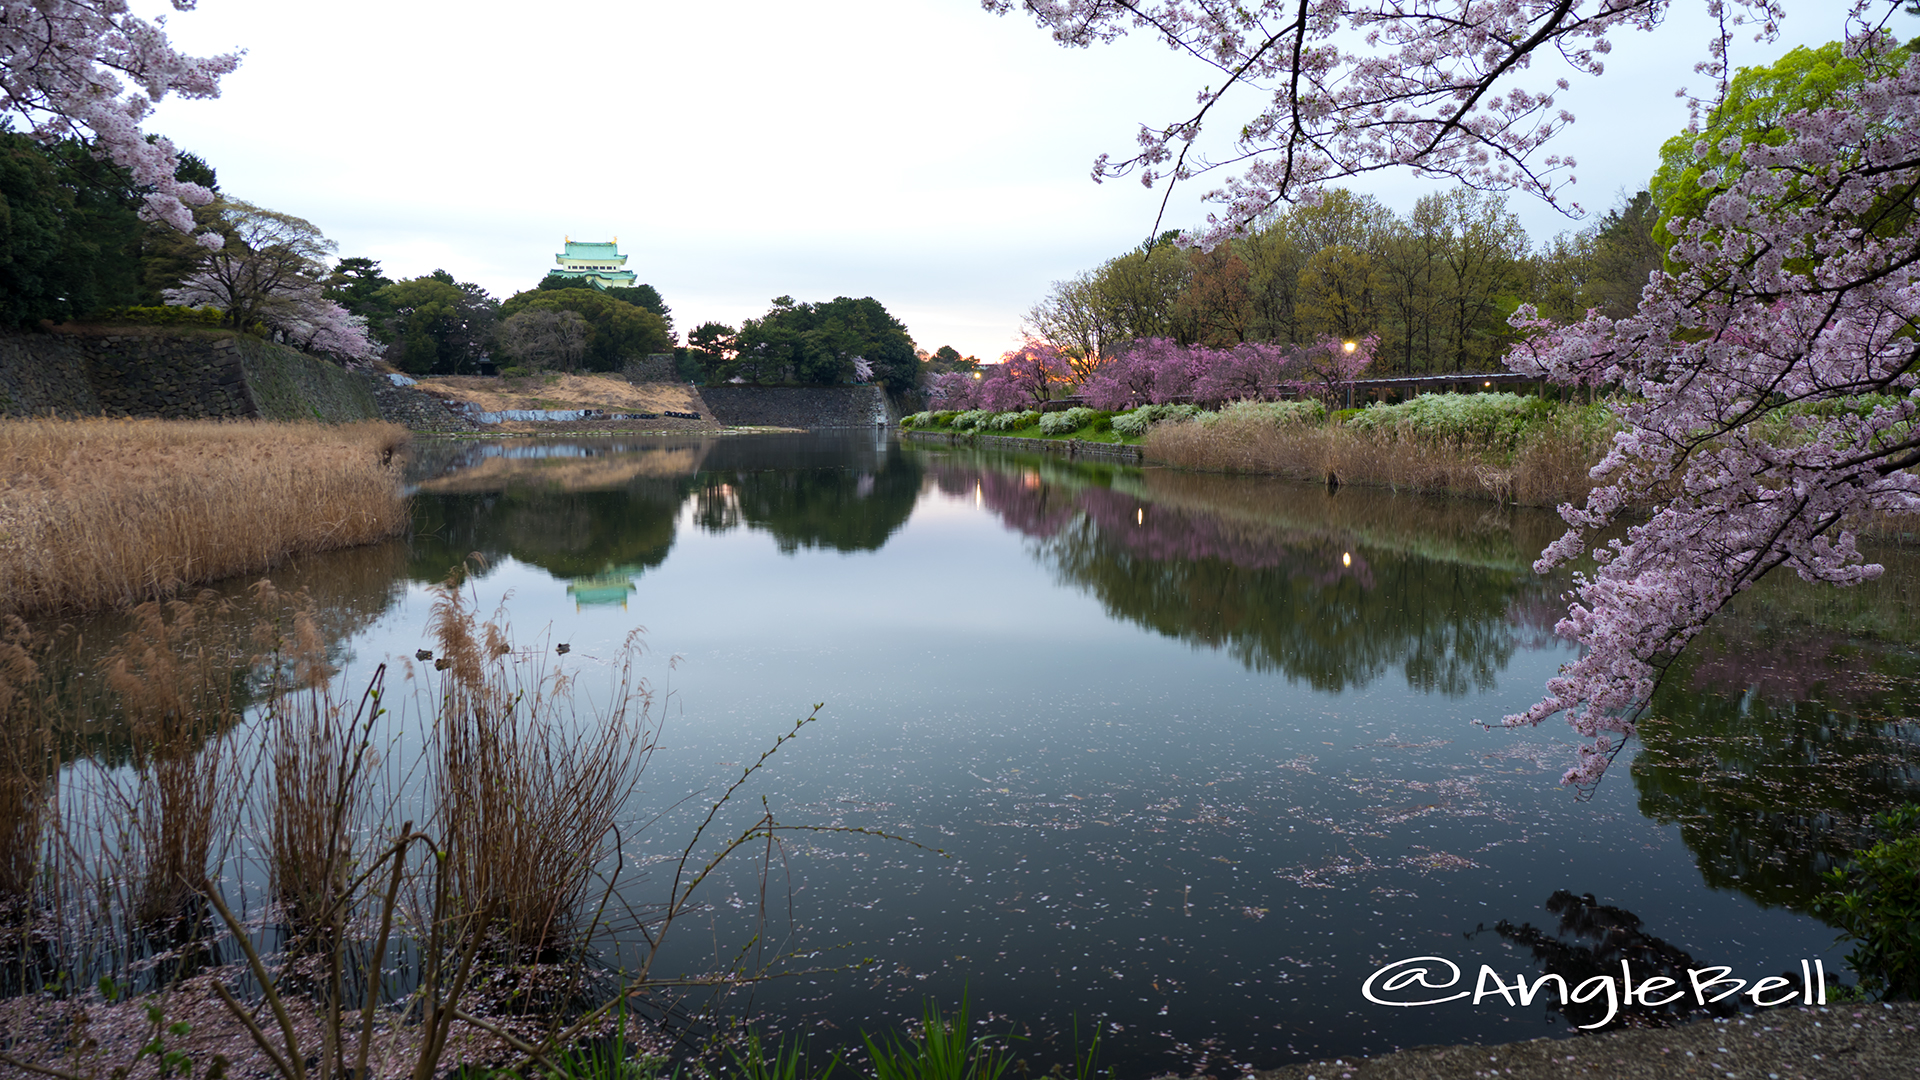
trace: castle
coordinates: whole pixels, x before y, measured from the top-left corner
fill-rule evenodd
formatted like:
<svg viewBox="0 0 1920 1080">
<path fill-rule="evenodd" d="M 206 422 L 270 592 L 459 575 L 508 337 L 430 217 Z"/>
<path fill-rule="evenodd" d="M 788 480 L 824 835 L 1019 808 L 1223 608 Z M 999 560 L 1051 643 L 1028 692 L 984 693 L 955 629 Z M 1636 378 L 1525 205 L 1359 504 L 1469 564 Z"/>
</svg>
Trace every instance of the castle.
<svg viewBox="0 0 1920 1080">
<path fill-rule="evenodd" d="M 597 288 L 618 287 L 631 287 L 636 284 L 637 274 L 623 268 L 628 256 L 618 253 L 618 241 L 616 236 L 611 242 L 574 242 L 569 238 L 563 238 L 565 251 L 554 258 L 560 269 L 549 271 L 550 275 L 579 278 Z"/>
</svg>

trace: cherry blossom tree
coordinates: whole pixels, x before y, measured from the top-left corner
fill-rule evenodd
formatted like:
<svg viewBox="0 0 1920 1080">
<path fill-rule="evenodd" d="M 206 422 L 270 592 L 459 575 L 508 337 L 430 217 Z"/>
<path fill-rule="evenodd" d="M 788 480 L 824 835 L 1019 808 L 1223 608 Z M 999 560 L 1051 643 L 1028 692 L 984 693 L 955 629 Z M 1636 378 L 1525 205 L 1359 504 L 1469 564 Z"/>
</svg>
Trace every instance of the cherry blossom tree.
<svg viewBox="0 0 1920 1080">
<path fill-rule="evenodd" d="M 1193 396 L 1197 401 L 1211 404 L 1242 400 L 1261 400 L 1272 396 L 1281 384 L 1283 373 L 1294 358 L 1295 350 L 1272 343 L 1245 342 L 1228 349 L 1208 349 L 1208 362 L 1193 388 Z"/>
<path fill-rule="evenodd" d="M 1072 371 L 1068 358 L 1062 351 L 1048 344 L 1029 340 L 1020 347 L 1005 354 L 999 364 L 990 367 L 980 385 L 977 399 L 978 407 L 1004 411 L 1037 408 L 1050 398 L 1053 388 L 1071 381 Z"/>
<path fill-rule="evenodd" d="M 1094 371 L 1080 386 L 1079 392 L 1097 408 L 1120 410 L 1142 405 L 1192 401 L 1212 403 L 1269 397 L 1278 387 L 1297 350 L 1269 343 L 1243 343 L 1230 348 L 1214 348 L 1202 345 L 1181 345 L 1168 338 L 1149 338 L 1132 342 Z"/>
<path fill-rule="evenodd" d="M 221 246 L 204 254 L 201 265 L 175 288 L 162 290 L 162 297 L 169 305 L 212 306 L 224 312 L 229 325 L 241 330 L 260 326 L 282 342 L 304 350 L 324 353 L 349 361 L 368 362 L 382 351 L 369 337 L 365 320 L 324 296 L 325 261 L 336 246 L 306 220 L 238 200 L 223 199 L 214 204 L 217 233 L 211 233 Z"/>
<path fill-rule="evenodd" d="M 337 246 L 307 220 L 235 199 L 222 199 L 214 205 L 217 240 L 194 273 L 187 276 L 178 289 L 161 291 L 168 304 L 214 305 L 227 314 L 229 324 L 240 329 L 259 323 L 277 325 L 276 310 L 306 303 L 308 294 L 319 297 L 319 282 L 326 274 L 325 261 Z"/>
<path fill-rule="evenodd" d="M 1577 576 L 1577 599 L 1558 629 L 1585 645 L 1584 654 L 1549 682 L 1547 698 L 1507 723 L 1536 723 L 1563 710 L 1592 743 L 1568 779 L 1591 784 L 1625 741 L 1668 663 L 1735 594 L 1782 566 L 1806 579 L 1850 586 L 1880 576 L 1881 566 L 1863 563 L 1849 523 L 1867 515 L 1920 512 L 1920 435 L 1914 335 L 1920 307 L 1920 60 L 1906 60 L 1821 108 L 1787 116 L 1784 142 L 1746 145 L 1739 173 L 1702 178 L 1725 187 L 1681 233 L 1671 255 L 1680 272 L 1654 275 L 1635 314 L 1619 321 L 1595 314 L 1570 327 L 1554 327 L 1523 307 L 1515 324 L 1540 333 L 1510 356 L 1512 367 L 1563 381 L 1622 385 L 1632 396 L 1615 407 L 1625 428 L 1594 473 L 1600 481 L 1584 508 L 1562 508 L 1571 528 L 1535 564 L 1542 571 L 1583 556 L 1595 535 L 1630 513 L 1648 490 L 1669 493 L 1648 520 L 1594 551 L 1598 569 Z M 1894 47 L 1886 34 L 1851 38 L 1849 51 L 1868 58 Z"/>
<path fill-rule="evenodd" d="M 1633 731 L 1669 662 L 1732 597 L 1783 565 L 1807 580 L 1856 585 L 1881 573 L 1861 559 L 1849 523 L 1864 515 L 1920 513 L 1915 340 L 1920 318 L 1920 61 L 1900 58 L 1882 24 L 1898 7 L 1887 0 L 1855 0 L 1846 7 L 1846 52 L 1872 70 L 1827 102 L 1778 117 L 1779 141 L 1694 146 L 1695 159 L 1728 161 L 1698 179 L 1716 192 L 1693 222 L 1673 224 L 1672 270 L 1653 274 L 1634 315 L 1553 326 L 1523 307 L 1513 322 L 1530 335 L 1508 359 L 1516 370 L 1622 388 L 1615 409 L 1624 428 L 1595 472 L 1599 482 L 1585 506 L 1561 508 L 1571 528 L 1535 564 L 1542 571 L 1580 558 L 1627 513 L 1651 515 L 1593 550 L 1598 568 L 1577 577 L 1574 602 L 1556 630 L 1582 644 L 1582 655 L 1548 683 L 1546 698 L 1506 723 L 1535 724 L 1563 712 L 1589 743 L 1566 782 L 1592 785 Z M 1574 119 L 1554 104 L 1564 81 L 1533 72 L 1531 60 L 1555 53 L 1576 73 L 1598 75 L 1616 37 L 1659 29 L 1674 0 L 1138 0 L 1026 0 L 1022 5 L 1067 46 L 1084 46 L 1143 29 L 1218 71 L 1191 115 L 1141 132 L 1137 155 L 1096 163 L 1097 178 L 1137 172 L 1148 184 L 1226 170 L 1205 242 L 1229 237 L 1279 202 L 1300 198 L 1322 181 L 1396 167 L 1557 200 L 1573 177 L 1574 159 L 1549 144 Z M 1783 10 L 1777 0 L 1702 0 L 1720 28 L 1697 68 L 1725 88 L 1727 43 L 1743 25 L 1770 39 Z M 1210 162 L 1195 151 L 1203 127 L 1241 85 L 1263 92 L 1261 112 L 1229 121 L 1239 130 L 1232 155 Z M 983 0 L 990 11 L 1010 11 L 1012 0 Z"/>
<path fill-rule="evenodd" d="M 975 374 L 958 372 L 946 372 L 934 376 L 929 383 L 929 402 L 936 408 L 944 410 L 952 409 L 966 410 L 978 407 L 980 394 L 981 377 Z"/>
<path fill-rule="evenodd" d="M 384 352 L 384 348 L 370 337 L 366 318 L 351 313 L 335 301 L 322 297 L 317 287 L 281 313 L 277 330 L 284 342 L 302 350 L 328 355 L 352 366 L 369 364 Z"/>
<path fill-rule="evenodd" d="M 1574 74 L 1601 75 L 1616 33 L 1659 30 L 1674 0 L 1130 0 L 981 0 L 985 10 L 1000 14 L 1023 8 L 1064 47 L 1089 47 L 1137 31 L 1150 34 L 1213 71 L 1192 112 L 1158 126 L 1143 124 L 1131 157 L 1099 156 L 1092 171 L 1096 180 L 1135 175 L 1148 187 L 1219 172 L 1224 178 L 1208 197 L 1225 205 L 1210 221 L 1206 244 L 1240 233 L 1276 205 L 1309 195 L 1317 184 L 1402 166 L 1484 188 L 1519 189 L 1555 202 L 1574 179 L 1575 158 L 1548 146 L 1575 119 L 1555 102 L 1569 84 L 1564 76 L 1544 76 L 1532 69 L 1535 58 L 1555 54 Z M 1720 27 L 1695 70 L 1724 84 L 1728 42 L 1745 28 L 1771 39 L 1784 12 L 1783 0 L 1700 0 Z M 1200 149 L 1199 138 L 1237 91 L 1268 103 L 1258 114 L 1224 121 L 1236 133 L 1231 150 L 1216 160 Z M 1853 0 L 1854 16 L 1888 6 L 1885 0 Z"/>
<path fill-rule="evenodd" d="M 0 0 L 0 114 L 23 117 L 35 138 L 48 143 L 64 138 L 91 138 L 100 154 L 130 172 L 135 183 L 148 190 L 141 214 L 150 220 L 162 220 L 187 233 L 194 229 L 190 206 L 207 204 L 213 196 L 205 187 L 176 179 L 177 153 L 165 138 L 150 139 L 139 127 L 157 101 L 172 93 L 192 99 L 218 96 L 218 79 L 238 67 L 239 53 L 200 58 L 184 56 L 168 43 L 163 17 L 149 22 L 133 16 L 125 0 Z M 171 0 L 176 11 L 192 10 L 196 0 Z"/>
<path fill-rule="evenodd" d="M 1359 340 L 1345 340 L 1332 336 L 1323 336 L 1311 345 L 1298 349 L 1289 366 L 1293 386 L 1298 392 L 1320 397 L 1330 408 L 1351 407 L 1350 395 L 1351 385 L 1370 364 L 1378 345 L 1378 335 L 1370 335 Z"/>
</svg>

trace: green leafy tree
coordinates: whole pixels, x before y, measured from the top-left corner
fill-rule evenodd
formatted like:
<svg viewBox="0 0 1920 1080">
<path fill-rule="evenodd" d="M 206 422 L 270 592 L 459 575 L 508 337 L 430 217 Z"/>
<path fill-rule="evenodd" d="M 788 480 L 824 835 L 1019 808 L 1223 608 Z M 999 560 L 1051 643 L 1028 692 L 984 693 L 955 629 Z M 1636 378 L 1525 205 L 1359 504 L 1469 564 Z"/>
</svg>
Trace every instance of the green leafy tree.
<svg viewBox="0 0 1920 1080">
<path fill-rule="evenodd" d="M 1595 232 L 1592 245 L 1592 266 L 1585 292 L 1587 306 L 1615 318 L 1624 317 L 1636 310 L 1650 274 L 1662 266 L 1665 248 L 1657 237 L 1658 212 L 1650 192 L 1644 190 L 1626 199 L 1603 218 Z"/>
<path fill-rule="evenodd" d="M 1793 113 L 1827 107 L 1845 91 L 1859 86 L 1871 77 L 1906 64 L 1910 45 L 1849 58 L 1841 43 L 1833 42 L 1813 49 L 1798 47 L 1771 65 L 1740 69 L 1701 129 L 1684 132 L 1666 141 L 1661 150 L 1662 163 L 1649 185 L 1660 218 L 1653 234 L 1663 249 L 1670 249 L 1686 225 L 1702 216 L 1708 203 L 1743 172 L 1746 148 L 1759 144 L 1781 146 L 1790 136 L 1780 120 Z"/>
<path fill-rule="evenodd" d="M 608 287 L 605 291 L 608 295 L 653 313 L 663 319 L 671 335 L 673 323 L 670 309 L 656 289 L 648 284 L 642 283 L 629 287 Z"/>
<path fill-rule="evenodd" d="M 130 171 L 97 155 L 93 144 L 71 139 L 44 144 L 13 133 L 0 120 L 0 151 L 11 159 L 0 187 L 0 309 L 0 321 L 13 322 L 71 318 L 114 307 L 161 303 L 158 288 L 174 286 L 198 265 L 207 252 L 169 223 L 143 224 L 138 212 L 153 189 L 134 183 Z M 180 242 L 179 255 L 167 275 L 148 274 L 149 228 L 169 234 Z M 176 178 L 217 189 L 215 173 L 197 156 L 181 153 Z M 150 275 L 159 282 L 147 287 Z"/>
<path fill-rule="evenodd" d="M 584 362 L 585 368 L 595 371 L 618 371 L 626 361 L 672 350 L 674 342 L 666 321 L 659 315 L 609 295 L 607 291 L 588 286 L 568 289 L 539 289 L 522 292 L 508 299 L 498 310 L 502 318 L 510 318 L 524 310 L 574 311 L 585 320 L 589 329 Z"/>
<path fill-rule="evenodd" d="M 432 274 L 382 287 L 374 297 L 392 313 L 387 320 L 388 360 L 412 374 L 457 374 L 478 371 L 478 362 L 485 357 L 502 307 L 480 287 L 471 283 L 457 283 L 447 271 L 437 270 Z"/>
<path fill-rule="evenodd" d="M 106 307 L 128 304 L 136 299 L 138 265 L 134 255 L 141 229 L 132 192 L 121 170 L 95 160 L 82 143 L 63 143 L 43 148 L 24 136 L 0 129 L 0 324 L 21 325 L 44 319 L 64 320 Z"/>
<path fill-rule="evenodd" d="M 971 356 L 964 356 L 956 349 L 949 345 L 943 345 L 933 353 L 921 360 L 921 375 L 925 377 L 939 374 L 954 373 L 971 374 L 981 370 L 981 363 L 978 358 Z"/>
<path fill-rule="evenodd" d="M 701 324 L 688 334 L 688 347 L 689 359 L 697 368 L 696 375 L 702 379 L 714 378 L 731 361 L 735 354 L 734 342 L 736 331 L 732 326 L 714 321 L 709 321 Z"/>
<path fill-rule="evenodd" d="M 1379 323 L 1378 278 L 1366 253 L 1344 245 L 1334 245 L 1322 249 L 1311 258 L 1301 272 L 1299 308 L 1301 328 L 1309 335 L 1329 335 L 1352 341 L 1373 332 Z"/>
<path fill-rule="evenodd" d="M 721 368 L 720 376 L 764 384 L 795 382 L 811 385 L 833 385 L 854 380 L 857 359 L 871 366 L 873 380 L 896 392 L 911 390 L 918 381 L 919 361 L 908 330 L 875 299 L 840 297 L 823 304 L 798 304 L 785 295 L 774 300 L 767 316 L 746 321 L 734 338 L 735 356 Z"/>
<path fill-rule="evenodd" d="M 380 299 L 381 290 L 395 283 L 382 273 L 378 261 L 369 258 L 355 256 L 339 259 L 323 282 L 323 297 L 339 304 L 349 312 L 367 319 L 370 327 L 379 333 L 392 313 Z"/>
<path fill-rule="evenodd" d="M 540 291 L 553 291 L 590 288 L 659 316 L 666 324 L 671 335 L 672 331 L 671 310 L 655 287 L 644 283 L 629 287 L 596 285 L 594 279 L 551 272 L 535 287 Z"/>
</svg>

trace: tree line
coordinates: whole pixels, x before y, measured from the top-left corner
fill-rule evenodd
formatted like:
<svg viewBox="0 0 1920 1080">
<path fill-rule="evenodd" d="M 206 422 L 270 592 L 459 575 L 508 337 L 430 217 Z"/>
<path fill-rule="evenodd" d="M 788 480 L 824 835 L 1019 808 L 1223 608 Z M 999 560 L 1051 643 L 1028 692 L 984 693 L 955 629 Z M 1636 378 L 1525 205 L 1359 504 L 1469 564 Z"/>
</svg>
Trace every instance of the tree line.
<svg viewBox="0 0 1920 1080">
<path fill-rule="evenodd" d="M 1267 212 L 1238 236 L 1207 250 L 1180 247 L 1171 231 L 1054 286 L 1025 317 L 1028 333 L 1067 355 L 1081 379 L 1137 341 L 1156 339 L 1222 350 L 1246 344 L 1379 337 L 1372 371 L 1387 375 L 1477 371 L 1495 367 L 1517 336 L 1506 320 L 1525 301 L 1551 316 L 1575 320 L 1591 307 L 1615 316 L 1631 313 L 1650 272 L 1660 267 L 1663 247 L 1655 238 L 1656 214 L 1646 191 L 1625 200 L 1593 225 L 1534 246 L 1502 194 L 1461 187 L 1425 195 L 1403 216 L 1369 196 L 1341 188 L 1326 190 L 1317 199 Z"/>
<path fill-rule="evenodd" d="M 741 324 L 702 323 L 679 348 L 670 309 L 651 284 L 604 288 L 555 272 L 504 300 L 443 270 L 397 281 L 386 276 L 376 260 L 361 255 L 335 259 L 336 245 L 306 219 L 245 202 L 221 192 L 214 169 L 192 154 L 180 154 L 179 180 L 205 187 L 214 198 L 191 209 L 191 231 L 170 222 L 141 220 L 140 208 L 153 191 L 76 139 L 47 144 L 0 128 L 0 325 L 23 327 L 77 319 L 112 318 L 169 323 L 214 321 L 344 361 L 384 360 L 415 375 L 473 374 L 489 361 L 509 371 L 611 372 L 651 356 L 674 354 L 677 374 L 696 381 L 820 385 L 873 381 L 897 392 L 914 388 L 924 359 L 903 325 L 871 296 L 802 304 L 781 296 L 765 315 Z M 938 357 L 945 368 L 970 364 L 948 347 Z"/>
</svg>

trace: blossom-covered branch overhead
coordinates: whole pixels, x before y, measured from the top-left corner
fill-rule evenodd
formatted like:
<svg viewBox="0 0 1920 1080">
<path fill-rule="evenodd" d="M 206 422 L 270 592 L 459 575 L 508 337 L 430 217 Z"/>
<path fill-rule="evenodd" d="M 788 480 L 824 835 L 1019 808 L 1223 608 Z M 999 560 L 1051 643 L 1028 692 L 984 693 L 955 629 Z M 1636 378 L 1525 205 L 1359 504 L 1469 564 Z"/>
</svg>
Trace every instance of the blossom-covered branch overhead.
<svg viewBox="0 0 1920 1080">
<path fill-rule="evenodd" d="M 1542 571 L 1592 558 L 1557 629 L 1583 647 L 1533 707 L 1505 721 L 1531 725 L 1563 712 L 1589 743 L 1568 782 L 1593 784 L 1645 714 L 1667 665 L 1719 610 L 1770 571 L 1784 567 L 1811 581 L 1858 585 L 1882 572 L 1860 556 L 1852 529 L 1874 516 L 1920 514 L 1920 361 L 1920 63 L 1880 25 L 1899 8 L 1888 0 L 1855 0 L 1845 10 L 1845 55 L 1859 74 L 1814 105 L 1786 109 L 1762 131 L 1723 132 L 1693 145 L 1704 209 L 1662 223 L 1676 239 L 1630 316 L 1555 325 L 1524 305 L 1511 322 L 1527 336 L 1508 358 L 1509 367 L 1574 386 L 1610 386 L 1621 431 L 1593 474 L 1598 483 L 1584 507 L 1561 507 L 1570 528 L 1535 564 Z M 1480 186 L 1519 188 L 1553 201 L 1572 178 L 1573 158 L 1546 148 L 1572 119 L 1553 105 L 1557 89 L 1526 85 L 1532 59 L 1551 51 L 1577 72 L 1599 75 L 1615 31 L 1657 29 L 1673 0 L 1296 0 L 1233 4 L 1204 0 L 1026 0 L 1024 5 L 1066 45 L 1085 45 L 1145 27 L 1229 76 L 1190 120 L 1141 133 L 1141 152 L 1126 162 L 1101 161 L 1101 176 L 1139 170 L 1149 182 L 1190 177 L 1215 166 L 1188 161 L 1201 124 L 1231 84 L 1254 84 L 1271 102 L 1243 127 L 1209 240 L 1221 239 L 1320 182 L 1398 165 Z M 1720 29 L 1696 69 L 1725 83 L 1727 42 L 1741 25 L 1770 38 L 1783 11 L 1775 0 L 1702 0 Z"/>
<path fill-rule="evenodd" d="M 185 233 L 194 229 L 190 206 L 207 204 L 213 194 L 200 185 L 176 179 L 177 153 L 168 139 L 150 137 L 140 128 L 155 103 L 169 94 L 190 98 L 216 98 L 219 78 L 238 67 L 239 53 L 194 58 L 176 51 L 166 38 L 164 17 L 149 22 L 133 16 L 125 0 L 0 0 L 0 116 L 23 118 L 36 138 L 49 141 L 65 138 L 91 139 L 101 155 L 129 171 L 134 183 L 147 191 L 141 214 L 151 220 L 164 220 Z M 177 11 L 192 10 L 196 0 L 170 0 Z"/>
<path fill-rule="evenodd" d="M 1022 0 L 982 0 L 996 14 L 1024 8 L 1064 46 L 1087 47 L 1133 32 L 1149 33 L 1212 70 L 1214 80 L 1198 92 L 1195 109 L 1168 123 L 1141 126 L 1136 153 L 1123 158 L 1101 155 L 1092 169 L 1096 180 L 1135 174 L 1147 187 L 1220 172 L 1224 178 L 1207 198 L 1223 204 L 1201 241 L 1209 246 L 1243 229 L 1277 205 L 1307 195 L 1318 184 L 1400 166 L 1484 188 L 1521 189 L 1560 205 L 1575 176 L 1575 156 L 1548 146 L 1575 118 L 1556 102 L 1569 80 L 1535 70 L 1537 60 L 1551 53 L 1574 75 L 1600 76 L 1617 32 L 1660 30 L 1675 0 Z M 1742 31 L 1770 41 L 1784 12 L 1782 0 L 1699 0 L 1718 27 L 1693 70 L 1718 83 L 1725 81 L 1728 44 Z M 1203 156 L 1198 141 L 1206 129 L 1237 125 L 1231 151 L 1216 161 Z M 1253 115 L 1220 116 L 1244 99 L 1262 103 Z"/>
</svg>

